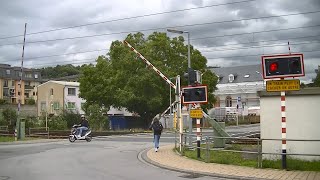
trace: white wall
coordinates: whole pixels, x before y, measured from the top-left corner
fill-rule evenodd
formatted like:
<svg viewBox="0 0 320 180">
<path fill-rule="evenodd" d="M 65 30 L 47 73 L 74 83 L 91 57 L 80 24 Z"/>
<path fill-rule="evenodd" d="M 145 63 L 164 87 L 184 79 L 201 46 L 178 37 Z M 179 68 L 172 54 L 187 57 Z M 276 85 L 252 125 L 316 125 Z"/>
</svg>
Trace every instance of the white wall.
<svg viewBox="0 0 320 180">
<path fill-rule="evenodd" d="M 304 94 L 288 95 L 286 97 L 286 111 L 287 133 L 287 139 L 316 140 L 314 139 L 320 140 L 320 87 L 319 89 L 319 93 L 311 95 Z M 261 139 L 281 139 L 282 134 L 281 131 L 281 105 L 280 96 L 261 96 L 260 100 L 261 110 L 260 108 L 261 117 Z M 307 142 L 287 141 L 287 153 L 320 154 L 320 141 L 316 142 Z M 267 153 L 281 153 L 281 141 L 263 141 L 262 146 L 262 152 Z M 295 158 L 309 160 L 320 160 L 320 156 L 292 156 Z M 268 155 L 264 155 L 264 158 L 271 159 L 278 159 L 282 156 Z"/>
<path fill-rule="evenodd" d="M 112 107 L 110 107 L 110 110 L 106 113 L 109 115 L 113 115 L 118 114 L 118 115 L 120 114 L 126 116 L 132 116 L 132 113 L 128 112 L 126 108 L 122 108 L 120 109 Z"/>
<path fill-rule="evenodd" d="M 237 98 L 240 97 L 241 97 L 241 103 L 245 103 L 246 106 L 251 107 L 256 106 L 260 106 L 260 102 L 259 97 L 257 94 L 258 93 L 241 93 L 237 94 L 233 94 L 229 95 L 227 94 L 221 95 L 217 95 L 220 99 L 220 107 L 226 107 L 226 105 L 225 101 L 227 96 L 230 96 L 232 99 L 232 107 L 236 107 L 237 105 Z"/>
<path fill-rule="evenodd" d="M 260 102 L 259 97 L 256 92 L 265 89 L 264 84 L 261 80 L 260 82 L 250 82 L 238 83 L 222 84 L 218 84 L 217 86 L 217 90 L 213 93 L 220 98 L 220 107 L 226 107 L 225 101 L 227 96 L 230 96 L 232 99 L 232 107 L 236 107 L 237 105 L 237 98 L 241 96 L 241 102 L 245 104 L 248 107 L 260 106 Z"/>
<path fill-rule="evenodd" d="M 69 102 L 75 102 L 76 109 L 73 111 L 78 112 L 81 114 L 84 114 L 85 113 L 81 108 L 81 103 L 87 102 L 85 100 L 79 97 L 79 87 L 77 86 L 68 86 L 66 85 L 64 89 L 64 96 L 65 94 L 64 101 L 67 106 L 68 101 Z M 75 88 L 76 90 L 76 95 L 68 95 L 68 88 Z"/>
</svg>

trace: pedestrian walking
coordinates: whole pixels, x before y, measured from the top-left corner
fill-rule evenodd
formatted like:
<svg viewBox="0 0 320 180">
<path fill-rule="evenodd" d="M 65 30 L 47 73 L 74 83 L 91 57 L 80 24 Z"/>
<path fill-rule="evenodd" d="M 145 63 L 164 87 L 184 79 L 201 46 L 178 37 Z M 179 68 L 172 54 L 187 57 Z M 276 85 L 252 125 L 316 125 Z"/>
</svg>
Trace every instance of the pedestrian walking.
<svg viewBox="0 0 320 180">
<path fill-rule="evenodd" d="M 152 122 L 149 128 L 149 129 L 153 130 L 154 138 L 154 144 L 155 152 L 158 152 L 159 146 L 160 137 L 163 129 L 163 127 L 160 121 L 159 122 L 160 118 L 160 114 L 159 113 L 159 117 L 155 117 Z"/>
</svg>

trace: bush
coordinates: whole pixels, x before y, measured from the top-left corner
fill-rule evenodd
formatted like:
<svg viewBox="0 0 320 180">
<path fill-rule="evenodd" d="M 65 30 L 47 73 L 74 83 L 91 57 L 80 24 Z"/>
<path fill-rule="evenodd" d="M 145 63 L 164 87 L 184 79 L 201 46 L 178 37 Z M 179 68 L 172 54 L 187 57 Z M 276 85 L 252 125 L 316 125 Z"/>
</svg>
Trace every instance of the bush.
<svg viewBox="0 0 320 180">
<path fill-rule="evenodd" d="M 86 114 L 88 114 L 88 117 L 87 117 L 89 121 L 90 127 L 93 130 L 97 130 L 101 131 L 105 129 L 109 129 L 109 121 L 107 117 L 103 115 L 105 113 L 106 109 L 102 108 L 98 105 L 96 104 L 92 104 L 94 105 L 88 105 L 86 109 Z"/>
<path fill-rule="evenodd" d="M 0 99 L 0 105 L 8 104 L 7 100 L 3 99 Z"/>
<path fill-rule="evenodd" d="M 37 117 L 31 116 L 27 116 L 25 119 L 25 125 L 26 129 L 31 128 L 39 127 L 40 125 L 38 120 Z"/>
<path fill-rule="evenodd" d="M 35 100 L 33 99 L 26 99 L 26 102 L 24 102 L 28 105 L 35 105 Z"/>
<path fill-rule="evenodd" d="M 17 119 L 17 115 L 16 110 L 15 110 L 11 108 L 5 108 L 2 112 L 2 114 L 5 122 L 6 120 L 7 124 L 7 125 L 11 125 L 13 127 L 15 126 Z"/>
<path fill-rule="evenodd" d="M 64 130 L 68 129 L 67 127 L 67 123 L 63 118 L 62 120 L 61 116 L 53 116 L 52 118 L 48 119 L 48 126 L 50 129 L 51 130 Z M 43 123 L 42 127 L 45 127 L 45 122 L 46 124 L 45 120 L 41 123 Z"/>
<path fill-rule="evenodd" d="M 3 118 L 2 116 L 0 119 L 0 126 L 7 126 L 8 124 Z"/>
<path fill-rule="evenodd" d="M 67 122 L 67 126 L 69 129 L 75 124 L 79 124 L 80 122 L 80 114 L 76 113 L 75 113 L 71 111 L 66 110 L 66 112 L 65 110 L 61 116 L 61 118 Z"/>
<path fill-rule="evenodd" d="M 67 128 L 67 122 L 62 118 L 60 117 L 62 116 L 51 116 L 53 117 L 48 117 L 47 121 L 47 125 L 50 129 L 51 130 L 66 130 Z M 46 127 L 46 120 L 45 116 L 41 116 L 40 119 L 41 119 L 40 123 L 40 127 Z"/>
</svg>

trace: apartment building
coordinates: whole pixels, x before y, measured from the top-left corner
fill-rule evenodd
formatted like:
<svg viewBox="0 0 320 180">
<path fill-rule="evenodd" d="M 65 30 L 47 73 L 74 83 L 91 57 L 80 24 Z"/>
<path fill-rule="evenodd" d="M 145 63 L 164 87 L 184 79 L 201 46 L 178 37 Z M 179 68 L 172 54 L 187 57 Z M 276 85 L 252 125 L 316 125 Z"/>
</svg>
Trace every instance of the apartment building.
<svg viewBox="0 0 320 180">
<path fill-rule="evenodd" d="M 42 83 L 42 80 L 40 70 L 36 69 L 33 69 L 23 68 L 23 73 L 21 73 L 21 68 L 19 67 L 12 67 L 11 65 L 7 64 L 0 64 L 0 99 L 6 100 L 8 104 L 9 103 L 13 104 L 17 104 L 20 96 L 21 100 L 21 104 L 25 104 L 27 99 L 32 99 L 37 100 L 36 91 L 36 87 Z M 22 78 L 21 85 L 21 90 L 19 85 L 20 81 L 21 77 Z M 19 92 L 20 89 L 21 95 Z"/>
<path fill-rule="evenodd" d="M 47 113 L 51 115 L 57 115 L 63 112 L 63 110 L 68 110 L 72 111 L 76 113 L 84 114 L 84 113 L 81 108 L 85 100 L 79 97 L 79 84 L 78 82 L 56 81 L 49 81 L 47 82 L 42 84 L 37 87 L 38 97 L 37 109 L 38 115 L 39 116 L 44 115 L 41 113 Z"/>
</svg>

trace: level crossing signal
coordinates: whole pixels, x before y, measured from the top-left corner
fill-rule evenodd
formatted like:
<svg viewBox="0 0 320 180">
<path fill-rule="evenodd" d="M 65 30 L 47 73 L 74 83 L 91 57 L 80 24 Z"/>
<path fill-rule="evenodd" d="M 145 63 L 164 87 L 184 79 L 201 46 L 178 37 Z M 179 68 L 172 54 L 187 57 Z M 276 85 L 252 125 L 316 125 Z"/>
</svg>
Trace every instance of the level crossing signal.
<svg viewBox="0 0 320 180">
<path fill-rule="evenodd" d="M 206 85 L 201 85 L 199 86 L 190 86 L 182 88 L 182 103 L 185 104 L 195 104 L 197 103 L 204 104 L 208 102 L 207 87 Z"/>
<path fill-rule="evenodd" d="M 296 77 L 305 76 L 303 58 L 303 54 L 289 54 L 287 55 L 280 55 L 266 56 L 262 56 L 262 62 L 263 78 L 266 79 L 281 78 L 292 77 Z"/>
</svg>

